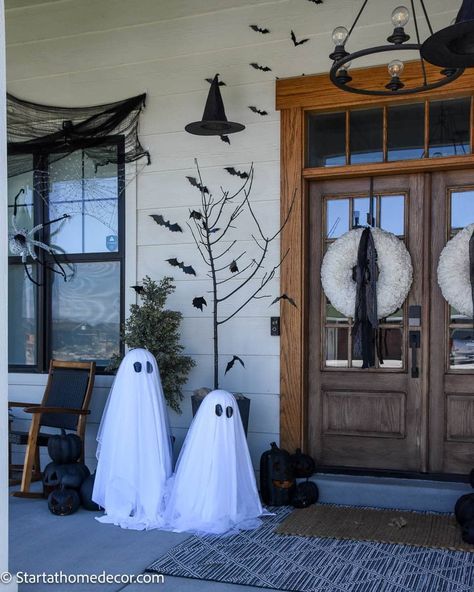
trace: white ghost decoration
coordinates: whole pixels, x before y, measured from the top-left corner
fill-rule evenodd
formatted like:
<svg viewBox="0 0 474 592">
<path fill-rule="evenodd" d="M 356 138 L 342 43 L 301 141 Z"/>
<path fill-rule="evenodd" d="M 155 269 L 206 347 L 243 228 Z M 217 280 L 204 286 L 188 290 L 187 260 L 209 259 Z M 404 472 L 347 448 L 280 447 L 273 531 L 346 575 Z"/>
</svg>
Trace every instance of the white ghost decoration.
<svg viewBox="0 0 474 592">
<path fill-rule="evenodd" d="M 163 499 L 166 483 L 172 472 L 172 452 L 168 417 L 158 367 L 154 356 L 146 349 L 133 349 L 125 356 L 120 365 L 103 414 L 97 438 L 98 443 L 97 454 L 98 461 L 92 498 L 98 504 L 105 509 L 106 514 L 97 520 L 136 530 L 156 528 L 162 525 Z"/>
<path fill-rule="evenodd" d="M 264 513 L 259 498 L 254 473 L 237 403 L 233 395 L 223 390 L 214 390 L 205 397 L 191 425 L 177 462 L 175 475 L 170 484 L 170 490 L 166 505 L 165 517 L 166 527 L 177 532 L 188 531 L 202 533 L 221 534 L 238 530 L 256 528 L 260 523 L 259 517 Z"/>
</svg>

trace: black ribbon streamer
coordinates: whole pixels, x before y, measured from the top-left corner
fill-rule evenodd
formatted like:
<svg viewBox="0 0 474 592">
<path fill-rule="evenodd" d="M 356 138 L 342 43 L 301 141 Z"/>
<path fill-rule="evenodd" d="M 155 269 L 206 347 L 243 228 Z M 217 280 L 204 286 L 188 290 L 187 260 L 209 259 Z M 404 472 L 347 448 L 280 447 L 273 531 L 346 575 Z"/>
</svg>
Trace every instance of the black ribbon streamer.
<svg viewBox="0 0 474 592">
<path fill-rule="evenodd" d="M 471 290 L 473 305 L 473 327 L 474 325 L 474 230 L 470 237 L 469 244 L 469 264 L 470 276 Z"/>
<path fill-rule="evenodd" d="M 354 326 L 352 332 L 354 343 L 354 355 L 362 358 L 363 363 L 362 368 L 369 368 L 375 366 L 375 353 L 376 331 L 378 327 L 376 282 L 377 282 L 377 254 L 372 234 L 370 228 L 365 228 L 362 233 L 358 249 L 357 264 L 353 269 L 353 278 L 356 283 L 356 299 L 354 321 Z"/>
</svg>

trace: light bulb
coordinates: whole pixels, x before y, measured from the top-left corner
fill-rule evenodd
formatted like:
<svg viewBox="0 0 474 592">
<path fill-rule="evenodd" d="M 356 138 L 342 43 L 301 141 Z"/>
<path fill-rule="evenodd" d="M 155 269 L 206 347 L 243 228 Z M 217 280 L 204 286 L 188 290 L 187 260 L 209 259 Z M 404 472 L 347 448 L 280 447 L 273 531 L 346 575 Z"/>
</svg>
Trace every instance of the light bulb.
<svg viewBox="0 0 474 592">
<path fill-rule="evenodd" d="M 402 73 L 404 69 L 404 65 L 402 61 L 398 60 L 392 60 L 388 65 L 388 71 L 391 77 L 399 77 Z"/>
<path fill-rule="evenodd" d="M 335 45 L 338 46 L 344 46 L 346 40 L 348 35 L 348 31 L 345 27 L 341 26 L 335 28 L 332 34 L 332 39 Z"/>
<path fill-rule="evenodd" d="M 408 9 L 404 6 L 399 6 L 393 10 L 391 17 L 392 22 L 393 26 L 397 28 L 406 26 L 409 20 L 409 13 Z"/>
</svg>

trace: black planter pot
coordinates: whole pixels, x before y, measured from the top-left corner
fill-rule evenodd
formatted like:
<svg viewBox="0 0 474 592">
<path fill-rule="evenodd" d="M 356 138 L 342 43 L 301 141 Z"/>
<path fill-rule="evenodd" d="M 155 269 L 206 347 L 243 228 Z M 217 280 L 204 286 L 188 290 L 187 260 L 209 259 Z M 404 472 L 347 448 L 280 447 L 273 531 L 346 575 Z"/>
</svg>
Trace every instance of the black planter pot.
<svg viewBox="0 0 474 592">
<path fill-rule="evenodd" d="M 235 399 L 236 398 L 245 434 L 247 437 L 248 428 L 250 405 L 250 399 L 246 397 L 241 394 L 234 394 Z M 203 388 L 195 391 L 193 395 L 191 396 L 193 417 L 196 415 L 198 409 L 204 398 L 212 390 L 207 388 Z"/>
</svg>

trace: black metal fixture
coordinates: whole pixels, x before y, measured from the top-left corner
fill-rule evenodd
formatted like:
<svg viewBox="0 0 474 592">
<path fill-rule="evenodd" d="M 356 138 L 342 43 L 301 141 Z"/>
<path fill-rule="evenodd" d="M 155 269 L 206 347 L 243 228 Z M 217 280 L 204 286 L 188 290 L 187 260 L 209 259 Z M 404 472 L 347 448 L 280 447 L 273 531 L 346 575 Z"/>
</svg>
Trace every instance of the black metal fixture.
<svg viewBox="0 0 474 592">
<path fill-rule="evenodd" d="M 187 124 L 184 129 L 191 134 L 206 136 L 222 136 L 241 131 L 246 127 L 242 124 L 228 121 L 225 111 L 221 93 L 219 86 L 218 74 L 216 74 L 211 84 L 206 103 L 202 120 Z"/>
<path fill-rule="evenodd" d="M 470 0 L 464 0 L 455 21 L 449 26 L 431 35 L 423 44 L 421 50 L 421 54 L 424 59 L 432 64 L 446 68 L 465 68 L 474 66 L 474 3 Z"/>
<path fill-rule="evenodd" d="M 471 0 L 465 0 L 466 9 L 459 12 L 460 23 L 434 34 L 423 0 L 419 0 L 431 36 L 422 44 L 414 0 L 410 0 L 411 12 L 404 6 L 399 6 L 394 9 L 391 16 L 393 32 L 387 39 L 388 43 L 352 52 L 346 51 L 346 45 L 352 33 L 367 5 L 368 0 L 364 0 L 354 22 L 349 30 L 342 26 L 336 27 L 331 36 L 336 47 L 329 57 L 334 61 L 329 73 L 331 81 L 339 88 L 349 92 L 366 95 L 387 96 L 413 94 L 426 91 L 446 85 L 455 80 L 463 73 L 466 64 L 450 62 L 446 59 L 441 63 L 432 60 L 424 55 L 422 48 L 426 48 L 426 54 L 432 46 L 431 40 L 444 31 L 450 32 L 444 38 L 448 40 L 449 54 L 454 53 L 454 45 L 463 56 L 469 55 L 474 66 L 474 20 L 466 20 L 466 13 L 469 19 L 474 19 L 474 8 Z M 349 69 L 355 60 L 367 56 L 395 51 L 396 57 L 387 64 L 389 79 L 385 87 L 361 87 L 349 73 Z M 399 58 L 402 51 L 419 52 L 420 74 L 418 81 L 403 81 L 404 62 Z M 442 67 L 438 76 L 428 76 L 425 60 Z M 404 29 L 412 16 L 416 37 L 416 42 L 409 43 L 410 37 Z M 447 31 L 456 28 L 457 32 Z"/>
</svg>

